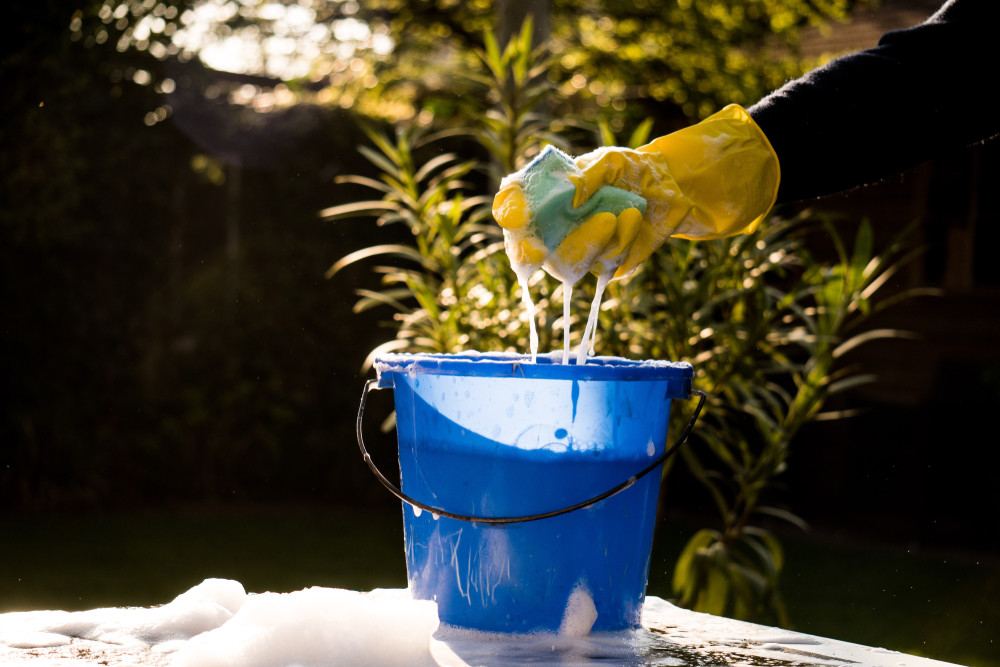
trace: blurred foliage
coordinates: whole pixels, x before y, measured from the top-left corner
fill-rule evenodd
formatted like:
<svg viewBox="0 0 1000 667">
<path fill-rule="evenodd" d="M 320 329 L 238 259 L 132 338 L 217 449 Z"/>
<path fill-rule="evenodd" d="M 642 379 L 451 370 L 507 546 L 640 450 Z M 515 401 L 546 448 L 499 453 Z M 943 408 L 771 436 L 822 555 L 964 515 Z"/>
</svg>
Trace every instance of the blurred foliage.
<svg viewBox="0 0 1000 667">
<path fill-rule="evenodd" d="M 627 0 L 554 0 L 546 7 L 551 63 L 547 69 L 550 86 L 559 90 L 549 100 L 556 118 L 580 108 L 607 115 L 619 131 L 629 122 L 654 114 L 666 130 L 706 116 L 728 103 L 748 104 L 815 65 L 797 55 L 802 28 L 844 20 L 859 0 L 755 0 L 747 3 L 728 0 L 687 0 L 667 3 Z M 378 84 L 371 91 L 382 100 L 399 99 L 396 111 L 406 117 L 427 109 L 448 113 L 466 96 L 458 73 L 475 65 L 474 50 L 482 47 L 483 36 L 493 28 L 493 11 L 513 11 L 504 3 L 481 2 L 454 3 L 447 0 L 399 3 L 362 2 L 357 15 L 386 31 L 397 47 L 375 68 Z"/>
<path fill-rule="evenodd" d="M 838 362 L 844 353 L 870 340 L 899 336 L 901 332 L 861 329 L 865 318 L 907 294 L 881 301 L 877 292 L 906 259 L 899 238 L 876 254 L 869 224 L 862 224 L 849 251 L 834 225 L 804 216 L 788 220 L 775 217 L 755 233 L 709 242 L 670 241 L 629 278 L 612 283 L 600 313 L 599 353 L 635 358 L 688 359 L 695 365 L 697 386 L 711 394 L 710 403 L 696 431 L 700 445 L 681 449 L 685 465 L 714 501 L 722 527 L 697 530 L 682 552 L 675 567 L 674 590 L 681 605 L 712 613 L 788 625 L 778 585 L 784 558 L 780 540 L 756 523 L 762 514 L 802 524 L 787 508 L 772 505 L 776 481 L 786 468 L 792 439 L 805 424 L 818 417 L 828 397 L 871 379 Z M 332 276 L 351 264 L 376 258 L 381 288 L 360 290 L 356 312 L 383 305 L 392 309 L 394 337 L 372 351 L 444 352 L 527 349 L 525 313 L 517 302 L 518 289 L 504 257 L 499 226 L 489 224 L 490 178 L 471 178 L 476 172 L 489 175 L 499 162 L 510 171 L 516 155 L 531 156 L 546 136 L 544 119 L 552 97 L 535 94 L 534 72 L 547 62 L 544 51 L 532 50 L 532 27 L 528 22 L 502 51 L 487 34 L 478 72 L 468 75 L 496 92 L 478 111 L 479 124 L 435 134 L 399 129 L 394 142 L 372 131 L 362 153 L 380 171 L 380 178 L 341 178 L 374 191 L 380 196 L 326 210 L 328 219 L 365 216 L 380 226 L 403 222 L 414 238 L 406 243 L 374 245 L 342 257 L 327 273 Z M 561 322 L 548 319 L 547 310 L 563 295 L 552 279 L 539 270 L 530 283 L 540 308 L 540 350 L 555 349 Z M 812 258 L 804 241 L 805 233 L 818 227 L 831 239 L 838 255 L 830 264 Z M 586 313 L 593 296 L 593 281 L 574 289 L 575 313 Z M 467 140 L 463 150 L 445 152 L 434 144 L 460 136 Z M 645 141 L 649 123 L 637 126 L 629 142 Z M 680 432 L 685 414 L 677 409 L 671 433 Z M 593 129 L 607 139 L 615 139 L 607 125 Z M 584 324 L 574 314 L 575 344 Z"/>
<path fill-rule="evenodd" d="M 216 62 L 224 52 L 238 52 L 243 58 L 236 71 L 270 77 L 281 105 L 304 101 L 335 105 L 391 121 L 410 120 L 422 114 L 450 116 L 461 111 L 469 90 L 459 74 L 476 66 L 476 51 L 484 48 L 484 36 L 494 31 L 499 13 L 511 22 L 534 11 L 544 17 L 535 34 L 535 44 L 544 43 L 552 56 L 545 69 L 550 86 L 560 88 L 550 101 L 561 105 L 557 117 L 578 109 L 605 114 L 619 132 L 628 122 L 654 115 L 665 128 L 686 124 L 732 102 L 749 105 L 766 93 L 817 64 L 800 58 L 798 50 L 802 29 L 846 20 L 852 8 L 871 0 L 682 0 L 665 4 L 644 0 L 552 0 L 532 2 L 478 0 L 459 3 L 447 0 L 286 0 L 264 3 L 247 0 L 102 0 L 72 14 L 72 37 L 88 45 L 112 44 L 118 52 L 137 50 L 160 60 Z"/>
<path fill-rule="evenodd" d="M 846 18 L 855 1 L 777 0 L 734 2 L 726 0 L 682 0 L 671 3 L 608 0 L 600 5 L 568 10 L 566 22 L 554 21 L 553 50 L 562 68 L 560 80 L 567 90 L 579 89 L 605 109 L 624 112 L 626 103 L 638 102 L 648 111 L 666 111 L 668 106 L 677 107 L 686 119 L 703 118 L 728 103 L 747 105 L 814 65 L 797 56 L 801 28 Z"/>
</svg>

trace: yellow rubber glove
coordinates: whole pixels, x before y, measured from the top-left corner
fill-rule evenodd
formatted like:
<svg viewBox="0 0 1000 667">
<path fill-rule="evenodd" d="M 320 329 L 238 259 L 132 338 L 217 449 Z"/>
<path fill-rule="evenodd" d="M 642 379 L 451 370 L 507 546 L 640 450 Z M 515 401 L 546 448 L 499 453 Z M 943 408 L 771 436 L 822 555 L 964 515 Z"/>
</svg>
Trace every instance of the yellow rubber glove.
<svg viewBox="0 0 1000 667">
<path fill-rule="evenodd" d="M 647 205 L 634 239 L 628 245 L 628 253 L 614 277 L 623 277 L 629 274 L 670 236 L 699 241 L 754 231 L 775 202 L 780 177 L 778 159 L 766 137 L 746 111 L 737 105 L 730 105 L 701 122 L 660 138 L 638 149 L 603 148 L 576 158 L 576 164 L 584 174 L 568 176 L 576 188 L 573 206 L 580 206 L 602 186 L 609 185 L 641 195 Z"/>
</svg>

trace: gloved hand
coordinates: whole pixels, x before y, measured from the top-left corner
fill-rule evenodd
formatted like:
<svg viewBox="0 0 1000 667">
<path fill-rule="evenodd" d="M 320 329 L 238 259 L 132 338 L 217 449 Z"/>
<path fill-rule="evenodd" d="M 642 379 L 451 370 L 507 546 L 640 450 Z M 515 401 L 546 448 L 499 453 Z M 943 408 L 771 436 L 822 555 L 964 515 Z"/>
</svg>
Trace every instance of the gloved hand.
<svg viewBox="0 0 1000 667">
<path fill-rule="evenodd" d="M 558 278 L 573 284 L 590 270 L 613 272 L 624 258 L 638 231 L 646 204 L 641 196 L 616 187 L 595 182 L 589 196 L 576 203 L 584 174 L 574 163 L 574 159 L 549 145 L 524 168 L 504 179 L 494 201 L 493 210 L 495 218 L 504 229 L 506 251 L 514 269 L 522 281 L 541 266 Z"/>
<path fill-rule="evenodd" d="M 575 166 L 561 166 L 544 153 L 522 170 L 505 178 L 494 201 L 493 214 L 504 230 L 507 252 L 519 277 L 544 265 L 552 275 L 574 282 L 589 270 L 599 275 L 612 273 L 619 278 L 629 274 L 670 236 L 696 240 L 716 238 L 754 230 L 775 201 L 779 179 L 779 167 L 776 155 L 762 132 L 742 107 L 731 105 L 699 123 L 660 138 L 638 149 L 602 148 L 575 159 Z M 629 201 L 628 192 L 638 197 Z"/>
<path fill-rule="evenodd" d="M 699 123 L 662 137 L 638 149 L 602 148 L 577 158 L 576 163 L 584 175 L 570 177 L 576 188 L 575 205 L 581 205 L 603 186 L 610 184 L 641 195 L 648 204 L 635 238 L 629 245 L 627 257 L 616 271 L 615 277 L 627 276 L 670 236 L 697 241 L 718 238 L 755 230 L 775 201 L 780 177 L 778 159 L 766 137 L 746 111 L 737 105 L 730 105 Z"/>
</svg>

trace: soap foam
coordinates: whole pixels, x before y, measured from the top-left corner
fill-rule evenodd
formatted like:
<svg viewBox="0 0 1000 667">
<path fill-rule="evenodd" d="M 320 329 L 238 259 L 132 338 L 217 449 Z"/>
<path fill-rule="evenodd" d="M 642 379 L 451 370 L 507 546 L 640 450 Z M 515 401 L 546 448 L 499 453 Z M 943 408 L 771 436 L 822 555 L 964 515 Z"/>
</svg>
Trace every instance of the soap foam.
<svg viewBox="0 0 1000 667">
<path fill-rule="evenodd" d="M 8 638 L 21 631 L 39 633 L 34 639 L 40 641 L 44 634 L 49 642 L 58 641 L 56 636 L 73 637 L 115 644 L 150 644 L 175 639 L 186 639 L 204 631 L 221 625 L 228 621 L 243 604 L 246 594 L 241 584 L 232 580 L 208 579 L 163 606 L 149 608 L 99 609 L 76 612 L 54 611 L 12 613 L 4 616 L 5 623 L 0 626 Z M 29 639 L 21 637 L 22 642 Z"/>
<path fill-rule="evenodd" d="M 526 310 L 529 326 L 529 349 L 533 364 L 537 359 L 539 344 L 536 321 L 536 310 L 535 305 L 531 297 L 527 278 L 522 278 L 518 273 L 518 282 L 520 286 L 522 294 L 522 301 Z"/>
<path fill-rule="evenodd" d="M 588 635 L 597 619 L 598 613 L 591 594 L 586 585 L 581 582 L 577 585 L 569 596 L 564 614 L 559 630 L 560 635 L 570 637 L 584 637 Z"/>
<path fill-rule="evenodd" d="M 611 274 L 603 274 L 598 277 L 593 300 L 591 306 L 586 327 L 578 349 L 577 360 L 577 365 L 585 365 L 588 355 L 594 355 L 594 342 L 597 320 L 604 292 L 611 278 Z"/>
<path fill-rule="evenodd" d="M 570 355 L 570 327 L 573 284 L 568 281 L 563 281 L 563 325 L 564 347 L 562 362 L 564 364 L 568 364 Z"/>
<path fill-rule="evenodd" d="M 284 664 L 306 665 L 413 666 L 437 664 L 430 653 L 430 638 L 438 624 L 436 603 L 414 600 L 404 591 L 377 591 L 362 593 L 340 589 L 314 587 L 293 593 L 265 593 L 249 596 L 238 612 L 225 624 L 190 639 L 172 655 L 172 664 L 178 667 L 265 667 Z"/>
<path fill-rule="evenodd" d="M 108 608 L 74 612 L 60 611 L 13 612 L 0 615 L 0 664 L 17 655 L 14 651 L 72 646 L 71 641 L 86 640 L 163 654 L 173 667 L 270 667 L 335 665 L 404 667 L 458 663 L 434 661 L 431 650 L 444 651 L 431 639 L 439 624 L 435 602 L 414 600 L 406 589 L 363 592 L 316 587 L 290 593 L 247 594 L 239 581 L 208 579 L 162 606 L 146 608 Z"/>
</svg>

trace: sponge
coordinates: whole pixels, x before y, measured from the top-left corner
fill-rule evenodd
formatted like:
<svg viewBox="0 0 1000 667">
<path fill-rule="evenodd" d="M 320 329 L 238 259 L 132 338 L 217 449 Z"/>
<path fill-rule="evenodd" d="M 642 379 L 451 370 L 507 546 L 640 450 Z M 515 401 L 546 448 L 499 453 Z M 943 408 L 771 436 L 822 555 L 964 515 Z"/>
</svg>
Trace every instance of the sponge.
<svg viewBox="0 0 1000 667">
<path fill-rule="evenodd" d="M 521 170 L 505 177 L 495 198 L 493 208 L 494 216 L 504 229 L 507 251 L 515 270 L 521 269 L 530 272 L 540 267 L 568 236 L 597 214 L 602 213 L 617 216 L 627 209 L 637 209 L 640 215 L 646 211 L 646 200 L 639 195 L 610 185 L 603 185 L 579 206 L 573 206 L 576 189 L 575 181 L 584 175 L 569 155 L 550 145 Z M 603 246 L 608 240 L 594 237 L 593 244 Z M 591 267 L 580 267 L 584 274 Z"/>
</svg>

